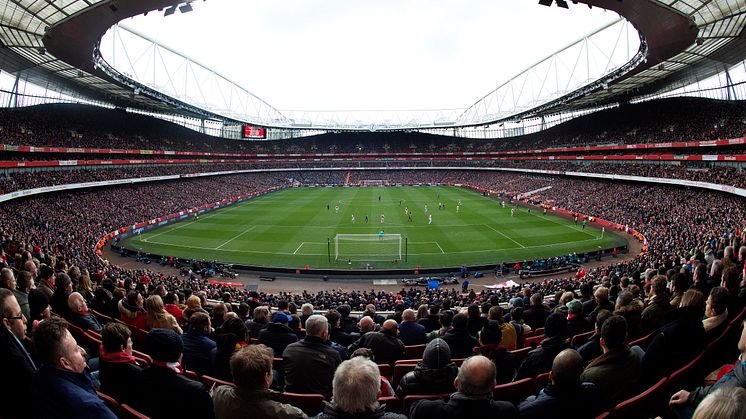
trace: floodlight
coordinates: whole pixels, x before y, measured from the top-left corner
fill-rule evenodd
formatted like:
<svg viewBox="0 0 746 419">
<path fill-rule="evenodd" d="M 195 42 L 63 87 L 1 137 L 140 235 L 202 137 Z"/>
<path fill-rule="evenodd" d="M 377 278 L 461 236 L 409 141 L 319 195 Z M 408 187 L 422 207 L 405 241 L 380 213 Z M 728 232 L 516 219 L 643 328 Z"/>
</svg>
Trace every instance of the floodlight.
<svg viewBox="0 0 746 419">
<path fill-rule="evenodd" d="M 539 4 L 542 5 L 547 6 L 551 6 L 553 0 L 539 0 Z"/>
<path fill-rule="evenodd" d="M 562 8 L 569 9 L 568 3 L 564 0 L 555 0 L 558 7 Z"/>
<path fill-rule="evenodd" d="M 166 8 L 164 12 L 164 17 L 167 16 L 169 16 L 175 13 L 176 11 L 176 6 L 170 6 Z"/>
<path fill-rule="evenodd" d="M 184 3 L 183 5 L 179 6 L 179 9 L 181 13 L 185 13 L 193 11 L 193 9 L 190 3 Z"/>
</svg>

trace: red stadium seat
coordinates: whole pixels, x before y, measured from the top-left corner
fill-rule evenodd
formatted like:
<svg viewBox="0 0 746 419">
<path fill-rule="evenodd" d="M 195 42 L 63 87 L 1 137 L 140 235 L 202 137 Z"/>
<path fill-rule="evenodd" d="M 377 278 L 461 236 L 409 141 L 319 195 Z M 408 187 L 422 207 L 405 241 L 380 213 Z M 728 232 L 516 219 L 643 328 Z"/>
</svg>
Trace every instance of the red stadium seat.
<svg viewBox="0 0 746 419">
<path fill-rule="evenodd" d="M 666 392 L 670 395 L 682 389 L 689 389 L 689 390 L 702 384 L 703 372 L 701 368 L 706 352 L 702 352 L 691 361 L 672 373 L 668 378 L 666 385 Z"/>
<path fill-rule="evenodd" d="M 149 365 L 153 363 L 153 359 L 147 354 L 133 349 L 132 354 L 134 357 L 140 360 L 144 361 L 145 365 Z"/>
<path fill-rule="evenodd" d="M 272 399 L 281 403 L 289 404 L 303 410 L 309 417 L 314 416 L 321 412 L 324 407 L 324 396 L 320 394 L 305 394 L 272 392 Z"/>
<path fill-rule="evenodd" d="M 192 380 L 197 381 L 201 381 L 199 375 L 193 371 L 188 370 L 184 370 L 183 373 L 184 376 Z"/>
<path fill-rule="evenodd" d="M 410 416 L 410 411 L 413 404 L 418 401 L 423 400 L 430 400 L 449 399 L 453 393 L 445 393 L 447 394 L 431 395 L 414 395 L 406 396 L 403 401 L 403 413 L 408 416 Z"/>
<path fill-rule="evenodd" d="M 543 327 L 541 327 L 534 330 L 534 336 L 543 335 L 544 335 L 545 328 Z"/>
<path fill-rule="evenodd" d="M 422 358 L 426 345 L 422 344 L 420 345 L 415 345 L 405 346 L 405 359 L 415 359 Z"/>
<path fill-rule="evenodd" d="M 119 416 L 122 410 L 120 404 L 113 398 L 103 393 L 96 391 L 97 396 L 104 401 L 106 405 L 111 411 Z"/>
<path fill-rule="evenodd" d="M 550 380 L 550 373 L 546 372 L 539 375 L 535 378 L 532 389 L 531 394 L 537 395 L 545 387 L 549 384 Z"/>
<path fill-rule="evenodd" d="M 414 370 L 417 364 L 396 364 L 394 367 L 392 382 L 391 383 L 394 388 L 396 388 L 403 377 L 407 373 Z"/>
<path fill-rule="evenodd" d="M 214 388 L 225 385 L 231 386 L 235 387 L 235 383 L 229 382 L 208 376 L 209 375 L 203 375 L 199 380 L 206 386 L 208 391 L 210 391 Z"/>
<path fill-rule="evenodd" d="M 98 319 L 100 323 L 104 324 L 115 321 L 110 317 L 105 315 L 94 310 L 90 310 L 91 313 Z"/>
<path fill-rule="evenodd" d="M 459 366 L 468 358 L 455 358 L 450 360 L 455 363 L 455 364 Z"/>
<path fill-rule="evenodd" d="M 273 358 L 273 362 L 272 365 L 273 369 L 282 372 L 280 373 L 284 373 L 284 362 L 283 358 Z"/>
<path fill-rule="evenodd" d="M 395 396 L 390 396 L 386 397 L 379 397 L 378 400 L 379 404 L 384 405 L 387 412 L 402 413 L 402 400 L 401 400 Z"/>
<path fill-rule="evenodd" d="M 422 361 L 421 357 L 420 359 L 407 359 L 397 360 L 394 365 L 416 364 L 418 364 L 422 362 Z"/>
<path fill-rule="evenodd" d="M 595 332 L 596 331 L 589 331 L 589 332 L 578 334 L 572 337 L 571 342 L 572 346 L 576 347 L 576 348 L 586 343 L 589 339 Z"/>
<path fill-rule="evenodd" d="M 665 388 L 666 378 L 662 378 L 656 383 L 644 392 L 634 397 L 620 403 L 611 411 L 607 417 L 608 419 L 640 417 L 654 417 L 662 413 L 666 408 L 668 400 L 665 396 Z"/>
<path fill-rule="evenodd" d="M 524 340 L 524 347 L 533 348 L 539 347 L 541 343 L 544 339 L 546 337 L 542 334 L 543 335 L 536 335 L 530 338 L 528 338 Z"/>
<path fill-rule="evenodd" d="M 493 400 L 507 401 L 516 404 L 523 400 L 530 395 L 533 387 L 534 378 L 531 377 L 512 382 L 495 386 L 493 390 Z"/>
<path fill-rule="evenodd" d="M 657 332 L 652 332 L 652 333 L 637 339 L 631 342 L 628 343 L 629 347 L 636 346 L 638 346 L 644 349 L 646 349 L 652 337 L 652 335 L 656 333 Z"/>
<path fill-rule="evenodd" d="M 123 419 L 150 419 L 149 417 L 139 412 L 130 406 L 126 404 L 122 404 L 121 407 L 122 413 L 119 417 Z"/>
<path fill-rule="evenodd" d="M 378 366 L 379 372 L 382 377 L 386 377 L 387 379 L 391 379 L 392 375 L 392 369 L 390 365 L 386 364 L 377 364 Z"/>
<path fill-rule="evenodd" d="M 514 351 L 510 351 L 510 353 L 514 355 L 516 363 L 519 365 L 527 356 L 528 354 L 533 348 L 529 347 L 525 347 Z"/>
</svg>

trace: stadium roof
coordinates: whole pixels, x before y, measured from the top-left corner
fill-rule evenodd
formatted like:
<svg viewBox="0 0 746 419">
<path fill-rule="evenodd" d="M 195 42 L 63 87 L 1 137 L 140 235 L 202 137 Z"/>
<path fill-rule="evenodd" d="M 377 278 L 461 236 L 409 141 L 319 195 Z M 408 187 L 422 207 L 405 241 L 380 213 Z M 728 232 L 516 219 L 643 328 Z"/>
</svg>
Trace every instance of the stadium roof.
<svg viewBox="0 0 746 419">
<path fill-rule="evenodd" d="M 99 55 L 98 44 L 103 34 L 112 26 L 125 18 L 174 5 L 175 0 L 0 0 L 0 70 L 18 75 L 32 83 L 62 91 L 78 92 L 89 98 L 106 101 L 117 106 L 137 108 L 148 111 L 238 121 L 243 118 L 216 113 L 133 83 L 104 70 Z M 645 50 L 642 59 L 630 64 L 630 68 L 536 107 L 511 116 L 492 120 L 475 117 L 453 125 L 475 125 L 574 110 L 623 101 L 672 86 L 702 80 L 744 60 L 746 56 L 746 3 L 742 0 L 578 0 L 572 7 L 579 7 L 583 4 L 615 11 L 630 21 L 640 33 Z M 478 116 L 491 115 L 488 110 L 491 92 L 469 109 Z"/>
</svg>

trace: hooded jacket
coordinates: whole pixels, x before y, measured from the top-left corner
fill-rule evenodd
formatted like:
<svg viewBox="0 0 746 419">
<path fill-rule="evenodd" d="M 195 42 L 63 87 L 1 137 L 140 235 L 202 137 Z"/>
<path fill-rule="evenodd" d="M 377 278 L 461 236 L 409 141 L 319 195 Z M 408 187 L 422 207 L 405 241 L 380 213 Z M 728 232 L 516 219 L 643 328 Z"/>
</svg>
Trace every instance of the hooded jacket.
<svg viewBox="0 0 746 419">
<path fill-rule="evenodd" d="M 136 327 L 143 330 L 147 330 L 147 314 L 144 309 L 138 307 L 134 307 L 129 304 L 123 299 L 118 302 L 118 308 L 120 315 L 120 320 L 125 323 Z"/>
<path fill-rule="evenodd" d="M 441 394 L 455 391 L 453 383 L 458 373 L 458 368 L 455 363 L 451 362 L 451 352 L 447 343 L 442 339 L 436 338 L 427 345 L 423 354 L 423 360 L 414 370 L 409 372 L 402 378 L 396 391 L 398 397 L 402 398 L 407 395 Z"/>
</svg>

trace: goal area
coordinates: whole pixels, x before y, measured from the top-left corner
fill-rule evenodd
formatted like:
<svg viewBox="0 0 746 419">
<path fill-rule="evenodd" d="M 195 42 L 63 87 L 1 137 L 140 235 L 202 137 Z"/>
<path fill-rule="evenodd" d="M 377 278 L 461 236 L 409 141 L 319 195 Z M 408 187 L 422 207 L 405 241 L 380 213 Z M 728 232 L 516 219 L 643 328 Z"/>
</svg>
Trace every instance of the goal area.
<svg viewBox="0 0 746 419">
<path fill-rule="evenodd" d="M 402 259 L 402 238 L 401 234 L 382 234 L 337 234 L 334 238 L 334 255 L 336 261 L 354 261 L 358 262 L 381 261 L 398 261 Z"/>
</svg>

